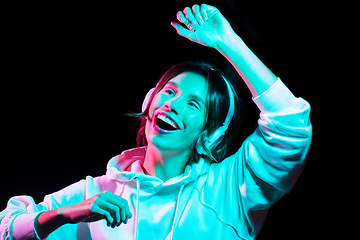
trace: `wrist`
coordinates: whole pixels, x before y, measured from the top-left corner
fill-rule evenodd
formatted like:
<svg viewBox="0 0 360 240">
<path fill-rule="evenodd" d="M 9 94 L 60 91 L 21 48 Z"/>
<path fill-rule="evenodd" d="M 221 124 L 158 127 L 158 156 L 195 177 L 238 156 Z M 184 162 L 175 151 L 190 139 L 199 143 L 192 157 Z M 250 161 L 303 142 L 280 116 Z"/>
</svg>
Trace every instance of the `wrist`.
<svg viewBox="0 0 360 240">
<path fill-rule="evenodd" d="M 242 40 L 235 32 L 231 32 L 231 33 L 225 35 L 222 39 L 218 44 L 216 48 L 220 53 L 224 54 L 230 51 L 234 51 L 234 47 L 238 47 L 241 45 L 245 45 L 245 44 Z"/>
</svg>

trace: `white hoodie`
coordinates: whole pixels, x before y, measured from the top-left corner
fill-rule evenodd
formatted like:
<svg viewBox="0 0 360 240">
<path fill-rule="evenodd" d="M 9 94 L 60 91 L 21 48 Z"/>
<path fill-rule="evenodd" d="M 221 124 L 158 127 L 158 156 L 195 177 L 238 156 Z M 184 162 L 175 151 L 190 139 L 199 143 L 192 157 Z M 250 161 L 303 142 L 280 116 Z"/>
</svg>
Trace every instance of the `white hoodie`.
<svg viewBox="0 0 360 240">
<path fill-rule="evenodd" d="M 312 130 L 309 118 L 310 106 L 304 99 L 294 97 L 284 84 L 279 80 L 264 93 L 253 100 L 261 111 L 258 128 L 244 142 L 237 152 L 220 163 L 208 164 L 202 158 L 199 163 L 187 166 L 183 174 L 165 182 L 155 177 L 145 175 L 142 168 L 147 147 L 128 150 L 110 160 L 107 167 L 106 175 L 94 178 L 89 176 L 85 179 L 55 193 L 45 196 L 44 201 L 37 205 L 30 196 L 21 196 L 10 198 L 7 208 L 0 213 L 0 239 L 39 239 L 34 228 L 34 218 L 41 212 L 80 202 L 95 195 L 101 191 L 109 190 L 127 200 L 133 216 L 127 223 L 115 228 L 107 227 L 105 220 L 90 223 L 68 224 L 61 227 L 48 236 L 48 240 L 79 239 L 95 239 L 163 240 L 190 239 L 253 239 L 260 230 L 269 207 L 291 188 L 299 174 L 310 145 Z"/>
</svg>

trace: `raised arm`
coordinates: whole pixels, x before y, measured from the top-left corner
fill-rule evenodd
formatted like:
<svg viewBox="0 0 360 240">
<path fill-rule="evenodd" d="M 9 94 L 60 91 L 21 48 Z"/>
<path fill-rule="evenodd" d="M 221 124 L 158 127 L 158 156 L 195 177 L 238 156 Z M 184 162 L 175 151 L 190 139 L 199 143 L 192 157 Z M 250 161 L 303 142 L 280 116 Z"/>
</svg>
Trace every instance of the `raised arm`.
<svg viewBox="0 0 360 240">
<path fill-rule="evenodd" d="M 212 206 L 217 209 L 218 217 L 222 219 L 227 219 L 228 223 L 233 222 L 234 229 L 245 235 L 250 233 L 249 238 L 254 238 L 259 231 L 265 218 L 266 210 L 293 186 L 302 170 L 303 164 L 310 147 L 312 134 L 312 128 L 310 120 L 310 104 L 301 98 L 296 98 L 286 86 L 256 57 L 239 36 L 237 36 L 224 16 L 214 7 L 204 4 L 200 6 L 196 5 L 191 8 L 185 8 L 183 12 L 178 12 L 177 18 L 186 28 L 179 23 L 171 22 L 172 26 L 177 30 L 178 34 L 194 42 L 217 49 L 221 54 L 229 60 L 247 85 L 253 96 L 253 100 L 261 112 L 258 122 L 258 127 L 242 144 L 238 151 L 218 164 L 211 164 L 211 171 L 214 176 L 222 176 L 222 180 L 225 184 L 216 183 L 216 187 L 208 186 L 208 194 L 203 193 L 203 197 L 210 196 L 203 202 L 212 202 Z M 223 193 L 231 193 L 231 198 L 227 199 L 227 204 L 217 203 L 213 195 L 219 195 Z M 248 230 L 244 231 L 244 226 L 248 226 Z M 232 207 L 230 212 L 228 206 Z"/>
<path fill-rule="evenodd" d="M 191 10 L 189 7 L 177 13 L 177 19 L 187 27 L 185 29 L 180 23 L 172 22 L 171 24 L 177 31 L 179 35 L 187 38 L 192 41 L 208 47 L 216 48 L 234 67 L 245 82 L 254 97 L 260 95 L 276 82 L 277 78 L 257 57 L 246 45 L 240 37 L 235 33 L 226 19 L 217 8 L 204 4 L 200 5 L 194 5 Z"/>
</svg>

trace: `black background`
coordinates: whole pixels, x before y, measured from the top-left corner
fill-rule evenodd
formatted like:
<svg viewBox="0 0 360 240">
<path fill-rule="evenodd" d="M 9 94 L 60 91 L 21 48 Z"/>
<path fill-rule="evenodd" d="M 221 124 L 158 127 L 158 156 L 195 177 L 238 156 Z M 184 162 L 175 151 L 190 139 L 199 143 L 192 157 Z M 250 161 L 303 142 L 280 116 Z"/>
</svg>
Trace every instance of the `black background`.
<svg viewBox="0 0 360 240">
<path fill-rule="evenodd" d="M 139 122 L 124 115 L 130 112 L 139 112 L 144 95 L 156 82 L 163 72 L 176 63 L 187 60 L 205 60 L 215 64 L 227 72 L 227 76 L 235 83 L 246 106 L 246 118 L 241 135 L 246 138 L 255 128 L 258 112 L 245 85 L 226 61 L 217 51 L 191 42 L 177 35 L 169 23 L 176 20 L 176 12 L 197 2 L 191 1 L 146 1 L 121 1 L 121 4 L 78 3 L 14 4 L 5 8 L 6 15 L 2 37 L 3 43 L 2 112 L 1 117 L 3 121 L 1 149 L 2 153 L 0 209 L 5 208 L 8 198 L 17 195 L 31 195 L 38 203 L 46 195 L 84 178 L 88 175 L 97 176 L 105 174 L 107 161 L 122 151 L 136 146 L 135 137 Z M 330 163 L 335 154 L 332 150 L 335 146 L 330 129 L 333 122 L 327 114 L 332 106 L 329 102 L 330 79 L 337 76 L 327 74 L 331 68 L 329 64 L 330 55 L 328 45 L 334 30 L 331 21 L 330 7 L 311 1 L 226 0 L 205 2 L 220 9 L 236 31 L 253 51 L 296 95 L 305 99 L 312 105 L 311 117 L 314 129 L 312 145 L 304 172 L 293 189 L 271 208 L 258 239 L 312 239 L 321 238 L 333 232 L 334 213 L 329 205 L 333 200 L 333 193 L 336 183 L 328 184 L 331 177 Z"/>
</svg>

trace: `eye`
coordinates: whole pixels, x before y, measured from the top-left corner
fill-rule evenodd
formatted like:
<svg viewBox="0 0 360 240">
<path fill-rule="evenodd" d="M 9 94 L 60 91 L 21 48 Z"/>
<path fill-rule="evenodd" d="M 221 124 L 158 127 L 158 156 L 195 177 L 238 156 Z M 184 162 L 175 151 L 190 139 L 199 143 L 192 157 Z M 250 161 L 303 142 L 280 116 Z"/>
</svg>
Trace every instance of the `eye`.
<svg viewBox="0 0 360 240">
<path fill-rule="evenodd" d="M 200 108 L 199 104 L 195 101 L 189 101 L 188 104 L 190 106 L 197 109 L 201 109 Z"/>
<path fill-rule="evenodd" d="M 165 89 L 164 93 L 165 92 L 168 96 L 175 96 L 176 94 L 176 92 L 172 89 L 168 88 L 170 89 Z"/>
</svg>

